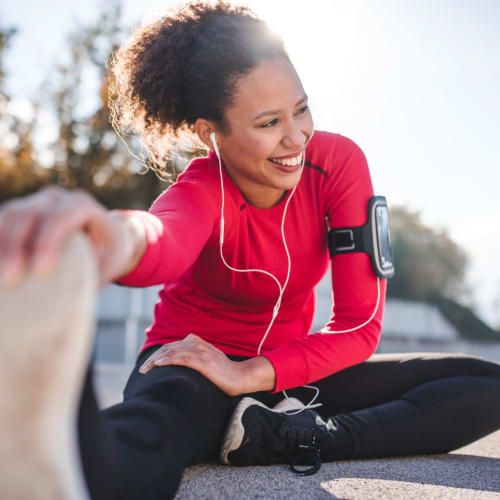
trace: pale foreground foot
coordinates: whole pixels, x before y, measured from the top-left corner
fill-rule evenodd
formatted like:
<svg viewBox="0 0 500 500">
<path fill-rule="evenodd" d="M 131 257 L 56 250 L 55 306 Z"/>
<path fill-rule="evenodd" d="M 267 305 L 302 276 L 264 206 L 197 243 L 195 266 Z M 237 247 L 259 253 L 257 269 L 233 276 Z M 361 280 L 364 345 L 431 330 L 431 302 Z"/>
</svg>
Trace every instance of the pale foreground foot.
<svg viewBox="0 0 500 500">
<path fill-rule="evenodd" d="M 89 358 L 94 329 L 94 305 L 98 284 L 97 269 L 91 248 L 83 234 L 79 233 L 70 238 L 57 269 L 50 277 L 42 279 L 30 275 L 17 287 L 0 286 L 0 498 L 12 500 L 89 500 L 80 462 L 77 431 L 77 413 L 83 381 Z"/>
</svg>

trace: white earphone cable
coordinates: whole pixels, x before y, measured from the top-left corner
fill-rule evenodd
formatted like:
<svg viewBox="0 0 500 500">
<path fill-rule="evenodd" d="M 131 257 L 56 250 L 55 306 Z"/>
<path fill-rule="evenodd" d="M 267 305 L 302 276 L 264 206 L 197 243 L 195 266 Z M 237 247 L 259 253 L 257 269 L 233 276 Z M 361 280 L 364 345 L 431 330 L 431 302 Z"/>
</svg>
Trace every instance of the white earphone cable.
<svg viewBox="0 0 500 500">
<path fill-rule="evenodd" d="M 365 326 L 372 321 L 378 309 L 380 301 L 380 279 L 377 275 L 377 298 L 375 307 L 371 316 L 363 323 L 355 327 L 348 329 L 335 331 L 327 329 L 326 327 L 320 330 L 320 334 L 335 334 L 348 333 L 359 329 Z"/>
<path fill-rule="evenodd" d="M 267 337 L 281 306 L 281 302 L 283 294 L 289 280 L 291 268 L 291 260 L 286 241 L 284 230 L 284 224 L 288 205 L 298 185 L 294 186 L 293 190 L 286 203 L 283 214 L 281 226 L 281 231 L 288 262 L 288 268 L 286 280 L 283 286 L 276 277 L 267 271 L 259 269 L 238 269 L 231 266 L 227 263 L 223 255 L 224 227 L 224 208 L 225 204 L 222 165 L 221 159 L 215 137 L 215 133 L 211 132 L 210 137 L 213 144 L 219 163 L 219 169 L 220 175 L 222 200 L 221 207 L 220 232 L 220 244 L 219 246 L 221 258 L 226 267 L 236 272 L 261 272 L 273 278 L 277 284 L 280 292 L 278 299 L 273 309 L 272 318 L 260 343 L 257 350 L 257 355 L 260 356 L 261 348 Z M 377 276 L 377 301 L 373 312 L 369 319 L 360 325 L 349 329 L 336 331 L 328 330 L 325 328 L 320 331 L 321 334 L 338 334 L 351 332 L 359 329 L 371 322 L 377 312 L 380 300 L 380 280 Z M 316 392 L 311 401 L 303 407 L 294 411 L 286 410 L 287 415 L 293 415 L 308 409 L 316 408 L 323 405 L 320 403 L 313 404 L 318 397 L 320 392 L 316 386 L 304 385 L 303 387 L 314 389 Z M 301 169 L 303 169 L 305 164 L 305 150 L 303 154 Z M 289 400 L 285 390 L 283 390 L 284 397 Z"/>
<path fill-rule="evenodd" d="M 286 202 L 282 219 L 281 228 L 281 232 L 287 256 L 288 264 L 287 276 L 283 287 L 275 276 L 267 271 L 259 269 L 238 269 L 231 266 L 227 263 L 223 255 L 224 227 L 224 212 L 225 200 L 221 158 L 218 149 L 214 133 L 212 133 L 211 137 L 219 162 L 219 169 L 221 185 L 221 194 L 222 198 L 221 209 L 220 238 L 220 246 L 219 244 L 221 258 L 225 265 L 231 270 L 238 272 L 260 272 L 265 274 L 274 279 L 278 286 L 280 293 L 276 303 L 274 307 L 271 321 L 258 347 L 257 354 L 259 357 L 262 346 L 270 330 L 279 311 L 283 294 L 289 280 L 291 268 L 291 262 L 290 255 L 288 250 L 284 233 L 284 224 L 289 203 L 293 196 L 298 184 L 293 189 L 291 194 Z M 304 169 L 305 157 L 305 151 L 303 155 L 301 168 Z"/>
</svg>

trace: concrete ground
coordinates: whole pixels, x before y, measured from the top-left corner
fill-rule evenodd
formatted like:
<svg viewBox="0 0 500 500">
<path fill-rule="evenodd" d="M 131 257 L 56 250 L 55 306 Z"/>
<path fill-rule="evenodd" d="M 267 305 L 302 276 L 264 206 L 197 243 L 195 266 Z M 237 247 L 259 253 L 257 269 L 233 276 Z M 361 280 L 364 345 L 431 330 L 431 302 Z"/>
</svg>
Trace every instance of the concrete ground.
<svg viewBox="0 0 500 500">
<path fill-rule="evenodd" d="M 307 477 L 299 477 L 292 473 L 287 466 L 230 467 L 209 463 L 189 467 L 185 472 L 175 500 L 224 499 L 342 499 L 346 500 L 389 499 L 426 499 L 479 500 L 500 499 L 500 430 L 469 445 L 447 454 L 380 459 L 350 460 L 324 464 L 317 474 Z M 96 366 L 95 377 L 97 395 L 102 408 L 121 401 L 121 392 L 131 367 L 119 368 L 114 365 L 101 365 Z"/>
</svg>

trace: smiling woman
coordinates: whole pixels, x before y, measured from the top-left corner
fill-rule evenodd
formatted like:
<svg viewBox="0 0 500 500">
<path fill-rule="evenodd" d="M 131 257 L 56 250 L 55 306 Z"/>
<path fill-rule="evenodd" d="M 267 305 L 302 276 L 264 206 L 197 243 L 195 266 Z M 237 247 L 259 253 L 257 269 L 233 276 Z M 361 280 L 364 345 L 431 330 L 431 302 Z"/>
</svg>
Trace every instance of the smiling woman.
<svg viewBox="0 0 500 500">
<path fill-rule="evenodd" d="M 85 485 L 92 500 L 174 498 L 185 466 L 219 456 L 223 463 L 235 465 L 289 463 L 298 474 L 314 474 L 325 460 L 446 452 L 496 430 L 500 423 L 500 365 L 470 356 L 374 354 L 380 337 L 386 282 L 370 259 L 376 242 L 373 190 L 366 159 L 358 145 L 344 136 L 314 129 L 306 92 L 281 42 L 250 10 L 224 2 L 191 2 L 137 30 L 115 54 L 111 68 L 116 90 L 113 114 L 115 130 L 139 133 L 158 172 L 183 134 L 207 147 L 207 155 L 193 160 L 175 183 L 158 197 L 149 210 L 107 210 L 86 193 L 51 188 L 0 207 L 0 274 L 12 288 L 0 284 L 0 318 L 9 317 L 5 335 L 0 335 L 0 380 L 13 405 L 0 403 L 0 435 L 9 437 L 8 446 L 0 447 L 0 463 L 10 463 L 13 455 L 21 464 L 22 475 L 0 470 L 0 498 L 85 498 Z M 124 402 L 99 412 L 94 399 L 90 372 L 81 379 L 89 353 L 77 342 L 90 340 L 89 299 L 96 281 L 138 287 L 163 284 L 144 344 L 123 393 Z M 331 262 L 334 303 L 329 321 L 319 332 L 310 332 L 315 306 L 314 289 Z M 72 314 L 66 315 L 44 291 L 70 298 Z M 44 304 L 36 315 L 25 315 L 26 304 Z M 69 247 L 64 242 L 82 231 L 86 234 Z M 59 372 L 37 370 L 43 357 L 43 366 L 58 366 Z M 22 425 L 12 428 L 12 408 Z M 310 400 L 309 388 L 316 389 L 317 405 Z M 19 481 L 19 477 L 36 477 L 36 481 Z M 74 334 L 76 316 L 81 330 Z M 296 464 L 312 466 L 298 471 Z M 74 262 L 86 264 L 73 270 Z"/>
<path fill-rule="evenodd" d="M 256 207 L 265 208 L 273 206 L 281 200 L 285 192 L 297 185 L 302 174 L 302 161 L 306 147 L 313 134 L 313 124 L 305 93 L 297 74 L 291 63 L 286 58 L 264 60 L 238 82 L 233 98 L 233 105 L 225 112 L 229 128 L 229 133 L 217 130 L 218 147 L 229 176 L 238 187 L 247 201 Z M 210 145 L 208 138 L 213 128 L 208 120 L 199 119 L 195 125 L 196 132 L 206 144 Z"/>
</svg>

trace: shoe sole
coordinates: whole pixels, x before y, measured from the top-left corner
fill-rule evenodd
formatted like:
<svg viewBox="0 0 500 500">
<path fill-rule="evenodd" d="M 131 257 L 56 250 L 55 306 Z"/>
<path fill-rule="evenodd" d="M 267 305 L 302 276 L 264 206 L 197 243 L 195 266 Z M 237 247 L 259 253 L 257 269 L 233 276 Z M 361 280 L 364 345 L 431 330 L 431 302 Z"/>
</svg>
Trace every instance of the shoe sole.
<svg viewBox="0 0 500 500">
<path fill-rule="evenodd" d="M 30 273 L 20 285 L 11 287 L 0 284 L 0 353 L 2 357 L 0 368 L 0 497 L 11 500 L 89 500 L 80 460 L 77 426 L 77 415 L 83 380 L 90 354 L 94 328 L 94 307 L 98 284 L 96 264 L 87 238 L 82 234 L 76 234 L 69 239 L 55 271 L 47 278 L 35 278 Z"/>
<path fill-rule="evenodd" d="M 252 405 L 257 405 L 272 411 L 272 410 L 262 403 L 250 397 L 245 397 L 240 402 L 235 409 L 228 425 L 222 443 L 220 455 L 220 459 L 223 464 L 230 465 L 228 458 L 228 454 L 241 446 L 244 435 L 244 428 L 241 420 L 244 412 Z"/>
<path fill-rule="evenodd" d="M 268 407 L 259 401 L 249 397 L 244 397 L 236 407 L 231 418 L 226 430 L 222 443 L 220 455 L 220 459 L 223 464 L 230 465 L 228 457 L 229 453 L 236 450 L 241 446 L 244 436 L 245 429 L 242 424 L 242 417 L 245 411 L 251 406 L 256 405 L 277 413 L 281 413 L 286 411 L 299 409 L 304 407 L 303 403 L 299 400 L 295 398 L 291 398 L 282 400 L 273 408 Z"/>
</svg>

